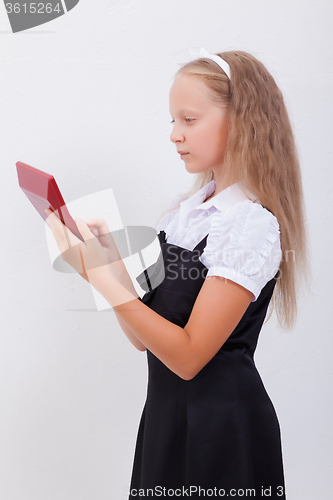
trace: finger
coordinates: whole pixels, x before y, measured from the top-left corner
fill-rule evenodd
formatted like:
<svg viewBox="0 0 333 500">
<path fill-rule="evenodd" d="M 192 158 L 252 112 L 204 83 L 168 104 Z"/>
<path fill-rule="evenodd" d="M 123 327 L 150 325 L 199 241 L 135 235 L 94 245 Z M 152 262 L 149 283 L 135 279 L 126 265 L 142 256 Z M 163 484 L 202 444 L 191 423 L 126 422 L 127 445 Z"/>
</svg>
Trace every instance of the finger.
<svg viewBox="0 0 333 500">
<path fill-rule="evenodd" d="M 95 237 L 99 237 L 99 232 L 98 228 L 97 228 L 94 226 L 90 226 L 86 223 L 88 226 L 90 230 Z"/>
<path fill-rule="evenodd" d="M 46 222 L 50 228 L 56 241 L 58 247 L 62 254 L 64 252 L 71 246 L 72 246 L 69 237 L 67 229 L 60 219 L 55 213 L 48 209 L 44 209 L 47 216 Z"/>
<path fill-rule="evenodd" d="M 46 222 L 54 229 L 59 230 L 65 227 L 61 220 L 56 213 L 57 212 L 52 211 L 49 209 L 45 209 L 47 216 Z"/>
<path fill-rule="evenodd" d="M 87 226 L 88 226 L 90 230 L 94 235 L 95 237 L 99 237 L 101 233 L 100 232 L 100 225 L 96 223 L 96 219 L 89 219 L 91 220 L 85 221 L 85 222 Z"/>
<path fill-rule="evenodd" d="M 91 230 L 89 228 L 87 224 L 79 217 L 78 216 L 75 220 L 75 224 L 76 223 L 80 233 L 85 241 L 95 237 Z"/>
<path fill-rule="evenodd" d="M 66 252 L 66 250 L 79 244 L 82 241 L 74 235 L 61 220 L 57 215 L 56 216 L 57 211 L 54 212 L 46 208 L 45 211 L 48 216 L 46 220 L 53 234 L 59 249 L 61 253 Z"/>
<path fill-rule="evenodd" d="M 85 241 L 81 246 L 85 269 L 86 271 L 95 269 L 99 267 L 108 265 L 109 262 L 106 254 L 104 249 L 100 244 L 97 238 L 95 238 L 84 221 L 78 217 L 75 221 L 79 230 Z"/>
<path fill-rule="evenodd" d="M 100 218 L 93 218 L 86 221 L 85 222 L 91 231 L 98 240 L 102 247 L 107 248 L 114 249 L 114 241 L 111 235 L 108 227 L 104 219 Z"/>
<path fill-rule="evenodd" d="M 85 222 L 89 226 L 93 226 L 97 228 L 98 228 L 99 232 L 100 235 L 104 235 L 109 233 L 109 229 L 104 219 L 100 218 L 93 218 Z"/>
</svg>

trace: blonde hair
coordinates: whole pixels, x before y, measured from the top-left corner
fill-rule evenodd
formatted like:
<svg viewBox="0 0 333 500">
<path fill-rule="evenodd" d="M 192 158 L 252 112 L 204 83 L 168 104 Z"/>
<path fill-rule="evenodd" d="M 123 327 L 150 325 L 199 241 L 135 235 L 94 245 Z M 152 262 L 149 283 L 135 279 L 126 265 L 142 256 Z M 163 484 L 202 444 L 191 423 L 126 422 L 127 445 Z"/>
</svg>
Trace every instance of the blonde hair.
<svg viewBox="0 0 333 500">
<path fill-rule="evenodd" d="M 198 77 L 206 84 L 211 98 L 216 104 L 228 107 L 228 137 L 224 159 L 224 178 L 229 180 L 229 185 L 241 180 L 243 185 L 259 198 L 263 206 L 273 214 L 279 222 L 282 254 L 277 281 L 269 308 L 267 322 L 275 308 L 280 328 L 293 329 L 296 324 L 298 292 L 311 289 L 310 281 L 312 276 L 308 242 L 308 233 L 302 185 L 300 165 L 292 129 L 282 94 L 272 76 L 261 62 L 252 55 L 243 51 L 229 51 L 217 54 L 229 64 L 231 72 L 230 80 L 219 66 L 209 59 L 203 58 L 190 62 L 184 66 L 176 73 L 175 78 L 184 74 Z M 210 169 L 196 175 L 195 183 L 186 195 L 191 196 L 214 178 L 214 172 Z M 163 213 L 159 219 L 172 210 L 178 209 L 179 205 Z"/>
</svg>

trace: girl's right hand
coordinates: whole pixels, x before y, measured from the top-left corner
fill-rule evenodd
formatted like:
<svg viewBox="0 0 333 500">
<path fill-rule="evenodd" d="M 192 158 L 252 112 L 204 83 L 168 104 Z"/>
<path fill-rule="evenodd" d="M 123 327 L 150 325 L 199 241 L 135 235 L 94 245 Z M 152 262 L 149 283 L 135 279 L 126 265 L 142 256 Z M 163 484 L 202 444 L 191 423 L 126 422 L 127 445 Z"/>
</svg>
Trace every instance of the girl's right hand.
<svg viewBox="0 0 333 500">
<path fill-rule="evenodd" d="M 90 230 L 98 240 L 101 245 L 105 249 L 109 259 L 109 263 L 115 262 L 121 259 L 119 253 L 109 229 L 105 220 L 101 218 L 94 218 L 84 221 Z"/>
</svg>

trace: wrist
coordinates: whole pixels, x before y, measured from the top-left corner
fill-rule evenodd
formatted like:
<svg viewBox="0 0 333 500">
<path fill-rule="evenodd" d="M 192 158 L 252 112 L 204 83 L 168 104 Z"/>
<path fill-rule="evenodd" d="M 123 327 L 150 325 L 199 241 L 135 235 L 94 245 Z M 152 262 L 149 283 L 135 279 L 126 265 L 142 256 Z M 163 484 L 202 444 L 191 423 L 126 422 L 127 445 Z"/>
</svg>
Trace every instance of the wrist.
<svg viewBox="0 0 333 500">
<path fill-rule="evenodd" d="M 110 265 L 105 265 L 103 266 L 97 267 L 86 271 L 87 280 L 94 289 L 103 295 L 104 295 L 104 291 L 108 284 L 112 286 L 113 281 L 115 278 L 113 274 L 110 269 Z"/>
<path fill-rule="evenodd" d="M 122 259 L 120 259 L 108 265 L 110 266 L 109 267 L 110 271 L 114 277 L 116 279 L 119 281 L 123 279 L 125 275 L 126 277 L 129 276 L 125 265 Z"/>
<path fill-rule="evenodd" d="M 107 301 L 112 307 L 119 306 L 138 298 L 138 295 L 131 281 L 129 286 L 126 280 L 116 279 L 116 278 L 110 268 L 110 265 L 106 265 L 104 269 L 98 269 L 98 274 L 94 271 L 91 284 Z"/>
</svg>

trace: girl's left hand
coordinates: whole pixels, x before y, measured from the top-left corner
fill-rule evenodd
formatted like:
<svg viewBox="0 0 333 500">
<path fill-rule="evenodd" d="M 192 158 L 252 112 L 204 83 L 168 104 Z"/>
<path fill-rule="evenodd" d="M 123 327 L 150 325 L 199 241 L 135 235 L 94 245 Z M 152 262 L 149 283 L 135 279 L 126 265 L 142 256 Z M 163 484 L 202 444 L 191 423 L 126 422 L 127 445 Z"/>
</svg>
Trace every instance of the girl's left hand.
<svg viewBox="0 0 333 500">
<path fill-rule="evenodd" d="M 78 229 L 84 240 L 83 242 L 73 234 L 51 210 L 44 209 L 48 216 L 46 221 L 52 231 L 61 254 L 63 260 L 71 266 L 95 287 L 100 279 L 105 278 L 105 268 L 101 267 L 108 265 L 109 261 L 106 251 L 99 242 L 82 219 L 78 218 L 75 219 Z"/>
</svg>

